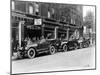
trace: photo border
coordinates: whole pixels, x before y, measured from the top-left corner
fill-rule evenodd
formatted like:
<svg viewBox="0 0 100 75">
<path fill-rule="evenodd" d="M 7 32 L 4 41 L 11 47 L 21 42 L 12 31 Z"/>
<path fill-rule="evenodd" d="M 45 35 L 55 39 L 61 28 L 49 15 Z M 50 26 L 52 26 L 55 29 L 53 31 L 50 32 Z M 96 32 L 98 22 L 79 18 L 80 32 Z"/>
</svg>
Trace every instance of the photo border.
<svg viewBox="0 0 100 75">
<path fill-rule="evenodd" d="M 67 5 L 67 4 L 71 5 L 69 4 L 76 5 L 87 6 L 91 6 L 95 7 L 95 68 L 86 69 L 82 69 L 68 70 L 64 70 L 56 71 L 52 71 L 38 72 L 24 73 L 18 73 L 12 74 L 12 53 L 11 46 L 12 48 L 11 41 L 11 17 L 12 13 L 11 8 L 12 7 L 11 2 L 13 0 L 10 0 L 10 74 L 13 75 L 27 74 L 35 74 L 46 73 L 50 73 L 63 72 L 68 72 L 72 71 L 70 72 L 77 71 L 83 71 L 92 70 L 96 70 L 97 68 L 97 41 L 96 43 L 97 37 L 97 33 L 96 35 L 97 31 L 96 28 L 97 30 L 96 26 L 97 28 L 96 24 L 97 26 L 97 6 L 95 5 L 79 4 L 67 3 L 63 3 L 49 2 L 35 1 L 27 1 L 17 0 L 15 1 L 29 2 L 37 2 L 46 3 L 50 3 L 63 4 Z"/>
</svg>

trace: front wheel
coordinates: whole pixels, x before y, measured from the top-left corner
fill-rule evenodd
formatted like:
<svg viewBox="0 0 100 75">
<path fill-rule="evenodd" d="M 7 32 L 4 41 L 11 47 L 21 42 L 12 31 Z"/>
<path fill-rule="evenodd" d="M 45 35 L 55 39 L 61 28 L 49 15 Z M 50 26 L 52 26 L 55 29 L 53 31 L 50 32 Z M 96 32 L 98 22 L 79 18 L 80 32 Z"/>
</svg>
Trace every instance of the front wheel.
<svg viewBox="0 0 100 75">
<path fill-rule="evenodd" d="M 35 49 L 34 48 L 30 48 L 27 53 L 28 57 L 31 59 L 35 57 L 36 53 Z"/>
<path fill-rule="evenodd" d="M 54 54 L 55 54 L 56 50 L 54 46 L 50 46 L 50 51 L 49 51 L 51 55 Z"/>
<path fill-rule="evenodd" d="M 68 51 L 68 47 L 65 43 L 65 45 L 63 45 L 63 51 L 66 52 Z"/>
</svg>

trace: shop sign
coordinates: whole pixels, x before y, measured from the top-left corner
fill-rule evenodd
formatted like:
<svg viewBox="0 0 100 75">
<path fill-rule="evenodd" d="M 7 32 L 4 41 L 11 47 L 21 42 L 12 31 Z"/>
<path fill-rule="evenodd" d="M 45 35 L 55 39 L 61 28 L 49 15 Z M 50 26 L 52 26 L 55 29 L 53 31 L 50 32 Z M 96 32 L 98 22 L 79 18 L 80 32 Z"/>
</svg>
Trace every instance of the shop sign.
<svg viewBox="0 0 100 75">
<path fill-rule="evenodd" d="M 35 19 L 34 21 L 34 25 L 42 25 L 42 19 Z"/>
</svg>

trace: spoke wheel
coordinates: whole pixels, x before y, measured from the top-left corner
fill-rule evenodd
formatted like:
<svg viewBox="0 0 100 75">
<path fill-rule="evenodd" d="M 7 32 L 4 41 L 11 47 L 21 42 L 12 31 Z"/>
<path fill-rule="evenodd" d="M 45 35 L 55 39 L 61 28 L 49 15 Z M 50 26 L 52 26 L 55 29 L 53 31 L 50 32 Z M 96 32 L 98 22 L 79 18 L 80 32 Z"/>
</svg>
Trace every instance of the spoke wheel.
<svg viewBox="0 0 100 75">
<path fill-rule="evenodd" d="M 66 52 L 68 51 L 68 49 L 67 45 L 64 45 L 63 47 L 63 51 Z"/>
<path fill-rule="evenodd" d="M 54 46 L 50 46 L 50 54 L 55 54 L 56 50 Z"/>
<path fill-rule="evenodd" d="M 36 54 L 35 49 L 31 48 L 30 48 L 27 53 L 29 58 L 31 59 L 35 57 Z"/>
</svg>

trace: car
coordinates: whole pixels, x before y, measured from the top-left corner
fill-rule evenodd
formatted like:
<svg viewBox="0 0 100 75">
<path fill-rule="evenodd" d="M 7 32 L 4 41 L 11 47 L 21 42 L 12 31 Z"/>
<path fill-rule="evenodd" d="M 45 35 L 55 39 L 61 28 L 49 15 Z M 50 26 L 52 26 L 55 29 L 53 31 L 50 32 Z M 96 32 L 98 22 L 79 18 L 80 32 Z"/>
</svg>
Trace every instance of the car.
<svg viewBox="0 0 100 75">
<path fill-rule="evenodd" d="M 55 39 L 50 42 L 52 46 L 54 46 L 56 50 L 56 52 L 62 51 L 66 52 L 68 50 L 68 46 L 67 45 L 68 41 L 66 40 L 59 39 Z"/>
<path fill-rule="evenodd" d="M 70 41 L 71 40 L 65 40 L 65 39 L 61 41 L 60 49 L 65 52 L 70 50 L 74 50 L 79 49 L 80 43 L 79 45 L 78 40 L 75 39 Z"/>
<path fill-rule="evenodd" d="M 82 47 L 85 48 L 89 47 L 90 45 L 90 39 L 84 39 L 82 43 Z"/>
<path fill-rule="evenodd" d="M 79 49 L 80 43 L 79 45 L 78 40 L 72 40 L 74 41 L 70 41 L 67 43 L 69 51 L 70 50 L 74 50 Z"/>
<path fill-rule="evenodd" d="M 54 45 L 55 40 L 54 39 L 50 40 L 46 39 L 42 39 L 42 40 L 37 41 L 30 44 L 28 44 L 25 46 L 18 48 L 18 49 L 17 53 L 19 58 L 26 57 L 31 58 L 31 59 L 35 57 L 36 55 L 41 53 L 48 52 L 50 54 L 54 54 L 56 51 L 56 49 Z"/>
</svg>

